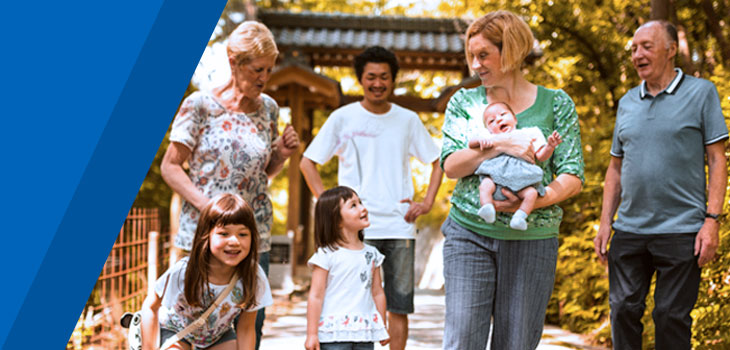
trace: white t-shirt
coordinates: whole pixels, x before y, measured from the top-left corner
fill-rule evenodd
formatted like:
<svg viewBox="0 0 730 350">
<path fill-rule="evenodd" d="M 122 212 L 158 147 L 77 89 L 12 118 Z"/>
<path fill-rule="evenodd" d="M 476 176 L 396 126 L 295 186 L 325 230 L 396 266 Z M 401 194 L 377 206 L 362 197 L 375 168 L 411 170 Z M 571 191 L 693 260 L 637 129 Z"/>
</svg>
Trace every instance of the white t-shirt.
<svg viewBox="0 0 730 350">
<path fill-rule="evenodd" d="M 371 226 L 365 229 L 364 234 L 367 239 L 411 239 L 415 237 L 415 226 L 403 219 L 410 204 L 399 202 L 404 199 L 412 199 L 414 190 L 409 158 L 414 157 L 427 164 L 437 160 L 440 149 L 433 141 L 416 113 L 394 104 L 388 112 L 383 114 L 374 114 L 364 109 L 358 101 L 344 106 L 336 110 L 331 114 L 303 155 L 318 164 L 324 164 L 336 155 L 338 159 L 338 184 L 353 188 L 358 194 L 369 213 Z"/>
<path fill-rule="evenodd" d="M 387 339 L 388 335 L 381 315 L 378 312 L 372 294 L 372 285 L 373 271 L 383 263 L 384 256 L 375 248 L 366 244 L 361 250 L 353 250 L 342 248 L 333 251 L 325 248 L 319 248 L 307 263 L 310 267 L 315 265 L 328 271 L 325 294 L 319 321 L 318 334 L 320 342 L 350 341 L 355 342 L 372 342 Z"/>
<path fill-rule="evenodd" d="M 217 298 L 227 285 L 221 285 L 209 284 L 212 295 L 204 295 L 201 307 L 192 307 L 187 303 L 184 293 L 184 277 L 189 258 L 185 256 L 164 273 L 155 283 L 155 293 L 163 298 L 158 313 L 159 322 L 163 327 L 176 332 L 183 330 L 186 326 L 198 319 Z M 199 348 L 204 348 L 213 344 L 229 329 L 236 316 L 240 314 L 242 310 L 236 306 L 241 302 L 243 294 L 243 286 L 240 279 L 236 285 L 221 303 L 210 315 L 207 322 L 201 327 L 186 336 L 185 340 Z M 270 305 L 273 303 L 270 287 L 262 267 L 258 266 L 257 277 L 257 290 L 255 294 L 255 305 L 246 311 L 254 311 Z"/>
</svg>

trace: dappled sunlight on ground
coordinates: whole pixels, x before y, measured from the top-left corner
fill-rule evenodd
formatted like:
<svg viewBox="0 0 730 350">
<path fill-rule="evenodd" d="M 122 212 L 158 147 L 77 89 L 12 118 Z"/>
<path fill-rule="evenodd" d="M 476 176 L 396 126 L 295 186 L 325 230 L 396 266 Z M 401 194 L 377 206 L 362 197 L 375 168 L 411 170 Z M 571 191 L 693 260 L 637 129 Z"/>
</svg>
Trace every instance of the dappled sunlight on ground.
<svg viewBox="0 0 730 350">
<path fill-rule="evenodd" d="M 306 293 L 297 293 L 292 295 L 274 295 L 274 305 L 266 309 L 267 317 L 264 328 L 264 336 L 259 350 L 274 350 L 303 349 L 306 336 Z M 409 317 L 410 329 L 409 338 L 407 346 L 407 350 L 423 350 L 438 349 L 442 347 L 444 311 L 444 296 L 442 290 L 417 290 L 415 300 L 415 313 Z M 595 350 L 606 350 L 605 348 L 590 346 L 583 336 L 577 335 L 553 326 L 545 326 L 541 342 L 537 350 L 563 350 L 572 349 Z M 389 349 L 376 344 L 375 349 Z"/>
</svg>

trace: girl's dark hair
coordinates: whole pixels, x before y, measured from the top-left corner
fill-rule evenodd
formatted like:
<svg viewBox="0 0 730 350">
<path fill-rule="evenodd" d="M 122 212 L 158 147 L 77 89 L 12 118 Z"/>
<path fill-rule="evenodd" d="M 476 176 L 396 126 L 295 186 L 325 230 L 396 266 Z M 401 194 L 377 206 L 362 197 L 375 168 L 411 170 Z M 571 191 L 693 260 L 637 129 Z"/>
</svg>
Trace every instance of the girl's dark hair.
<svg viewBox="0 0 730 350">
<path fill-rule="evenodd" d="M 342 233 L 342 220 L 340 212 L 341 204 L 358 194 L 352 189 L 345 186 L 339 186 L 323 192 L 320 196 L 315 207 L 314 235 L 316 248 L 328 248 L 332 250 L 336 250 L 338 245 L 342 240 L 341 231 Z M 365 238 L 362 230 L 358 232 L 358 237 L 362 242 Z"/>
<path fill-rule="evenodd" d="M 212 253 L 210 249 L 210 235 L 214 228 L 231 224 L 241 224 L 247 227 L 251 233 L 251 241 L 249 253 L 235 269 L 243 286 L 242 302 L 237 306 L 246 309 L 254 305 L 257 286 L 259 234 L 257 228 L 253 208 L 237 194 L 225 193 L 216 196 L 210 200 L 201 212 L 193 241 L 192 248 L 185 273 L 184 288 L 185 298 L 189 305 L 203 307 L 203 293 L 209 293 L 208 278 Z"/>
<path fill-rule="evenodd" d="M 395 54 L 391 51 L 379 46 L 373 46 L 368 48 L 354 58 L 354 67 L 358 81 L 361 81 L 365 65 L 368 63 L 387 63 L 390 68 L 392 81 L 394 82 L 399 69 L 399 65 Z"/>
</svg>

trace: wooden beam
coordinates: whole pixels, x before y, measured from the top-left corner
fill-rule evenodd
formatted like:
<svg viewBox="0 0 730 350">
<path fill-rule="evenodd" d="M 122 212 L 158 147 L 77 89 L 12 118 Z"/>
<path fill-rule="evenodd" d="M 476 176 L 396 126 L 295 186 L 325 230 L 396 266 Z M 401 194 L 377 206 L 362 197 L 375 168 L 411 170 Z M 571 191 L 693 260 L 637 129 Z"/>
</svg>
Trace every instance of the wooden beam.
<svg viewBox="0 0 730 350">
<path fill-rule="evenodd" d="M 305 252 L 300 247 L 306 244 L 304 240 L 300 218 L 301 186 L 302 181 L 299 169 L 299 163 L 301 159 L 303 143 L 301 143 L 300 149 L 295 151 L 289 159 L 288 176 L 289 181 L 287 222 L 286 227 L 288 232 L 292 232 L 294 235 L 293 243 L 294 255 L 294 266 L 306 263 L 307 256 L 303 256 Z M 302 90 L 307 90 L 303 87 L 299 86 L 291 86 L 289 90 L 288 104 L 291 109 L 291 114 L 292 126 L 299 135 L 302 131 L 302 123 L 300 122 L 304 117 Z"/>
</svg>

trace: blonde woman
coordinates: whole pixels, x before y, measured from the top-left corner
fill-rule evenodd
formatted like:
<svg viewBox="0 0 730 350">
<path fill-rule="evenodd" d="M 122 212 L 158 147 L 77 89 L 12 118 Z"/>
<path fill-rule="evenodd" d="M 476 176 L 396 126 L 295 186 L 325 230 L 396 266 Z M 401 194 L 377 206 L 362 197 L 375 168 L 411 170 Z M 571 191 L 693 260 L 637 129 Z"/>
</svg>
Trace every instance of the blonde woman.
<svg viewBox="0 0 730 350">
<path fill-rule="evenodd" d="M 228 38 L 227 51 L 232 74 L 228 83 L 209 92 L 203 91 L 195 92 L 185 99 L 173 123 L 169 145 L 161 165 L 162 176 L 169 186 L 183 197 L 179 230 L 174 243 L 176 247 L 185 251 L 190 251 L 199 215 L 199 210 L 205 206 L 209 199 L 220 193 L 235 193 L 241 195 L 253 208 L 260 239 L 260 263 L 268 275 L 271 229 L 273 221 L 273 210 L 267 187 L 268 179 L 276 175 L 282 168 L 284 162 L 299 146 L 298 137 L 291 126 L 287 126 L 280 138 L 277 127 L 279 109 L 274 99 L 262 92 L 271 75 L 277 57 L 279 53 L 272 34 L 263 24 L 252 21 L 245 21 Z M 262 309 L 257 320 L 257 349 L 264 314 Z M 190 172 L 183 171 L 182 165 L 187 160 Z"/>
<path fill-rule="evenodd" d="M 487 345 L 490 323 L 493 318 L 492 349 L 535 349 L 540 340 L 546 307 L 553 287 L 558 245 L 558 230 L 563 212 L 555 204 L 579 193 L 583 179 L 583 166 L 578 120 L 572 100 L 563 90 L 553 90 L 531 83 L 523 76 L 521 65 L 531 49 L 534 41 L 531 31 L 523 20 L 511 12 L 496 11 L 479 18 L 466 31 L 466 50 L 467 64 L 481 79 L 481 87 L 458 90 L 448 104 L 443 130 L 444 139 L 441 157 L 441 164 L 447 176 L 458 180 L 451 199 L 452 207 L 442 229 L 446 239 L 444 247 L 444 268 L 446 295 L 446 313 L 444 349 L 483 350 Z M 509 228 L 510 220 L 521 201 L 510 191 L 502 191 L 507 200 L 493 202 L 497 213 L 495 222 L 487 223 L 479 217 L 479 177 L 472 174 L 482 161 L 502 153 L 534 161 L 534 153 L 529 140 L 512 139 L 508 134 L 495 135 L 494 147 L 482 150 L 468 147 L 469 138 L 482 124 L 482 112 L 488 104 L 498 102 L 508 103 L 516 114 L 518 128 L 537 127 L 546 137 L 556 131 L 563 137 L 563 143 L 556 147 L 553 156 L 544 162 L 538 162 L 544 173 L 542 183 L 546 188 L 545 195 L 536 200 L 535 209 L 527 218 L 528 228 L 524 231 Z"/>
</svg>

